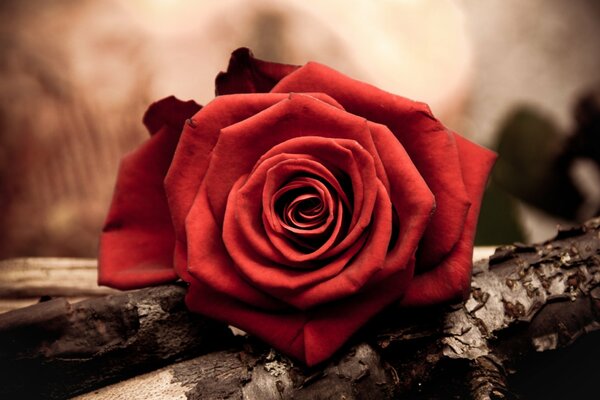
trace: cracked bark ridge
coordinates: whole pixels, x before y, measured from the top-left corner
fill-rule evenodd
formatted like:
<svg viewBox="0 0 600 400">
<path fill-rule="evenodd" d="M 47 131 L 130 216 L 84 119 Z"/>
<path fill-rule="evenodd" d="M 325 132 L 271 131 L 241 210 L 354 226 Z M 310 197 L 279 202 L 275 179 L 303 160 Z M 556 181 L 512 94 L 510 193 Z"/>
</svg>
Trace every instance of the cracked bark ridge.
<svg viewBox="0 0 600 400">
<path fill-rule="evenodd" d="M 49 399 L 70 397 L 177 361 L 221 348 L 227 345 L 231 334 L 226 327 L 200 316 L 189 313 L 183 303 L 185 288 L 177 285 L 169 285 L 91 299 L 72 304 L 60 298 L 0 315 L 0 398 L 40 398 Z"/>
<path fill-rule="evenodd" d="M 497 369 L 499 373 L 490 377 L 489 394 L 496 389 L 500 394 L 506 386 L 505 380 L 499 379 L 506 369 L 511 369 L 514 360 L 524 353 L 549 351 L 569 346 L 581 336 L 600 328 L 599 318 L 600 304 L 597 299 L 600 288 L 600 258 L 599 254 L 600 230 L 600 219 L 595 219 L 579 227 L 560 230 L 555 238 L 539 245 L 527 245 L 517 244 L 499 248 L 487 263 L 480 263 L 474 274 L 471 295 L 462 307 L 446 316 L 447 336 L 443 339 L 445 356 L 452 358 L 468 358 L 478 364 L 484 362 L 490 366 L 484 369 L 491 371 Z"/>
</svg>

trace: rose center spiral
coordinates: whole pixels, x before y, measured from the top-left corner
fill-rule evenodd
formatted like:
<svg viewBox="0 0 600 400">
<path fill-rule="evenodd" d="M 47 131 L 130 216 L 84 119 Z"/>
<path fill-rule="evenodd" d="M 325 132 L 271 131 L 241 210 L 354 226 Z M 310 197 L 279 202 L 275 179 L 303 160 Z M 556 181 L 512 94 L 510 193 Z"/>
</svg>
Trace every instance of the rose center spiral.
<svg viewBox="0 0 600 400">
<path fill-rule="evenodd" d="M 274 195 L 274 213 L 277 217 L 282 228 L 289 234 L 285 235 L 298 245 L 305 248 L 313 249 L 323 243 L 330 233 L 335 214 L 338 207 L 337 195 L 331 191 L 327 184 L 314 177 L 296 177 L 282 186 Z"/>
<path fill-rule="evenodd" d="M 282 211 L 280 217 L 288 226 L 300 229 L 308 229 L 313 228 L 319 225 L 323 222 L 323 217 L 326 213 L 327 208 L 317 193 L 305 193 L 297 196 L 282 207 Z"/>
</svg>

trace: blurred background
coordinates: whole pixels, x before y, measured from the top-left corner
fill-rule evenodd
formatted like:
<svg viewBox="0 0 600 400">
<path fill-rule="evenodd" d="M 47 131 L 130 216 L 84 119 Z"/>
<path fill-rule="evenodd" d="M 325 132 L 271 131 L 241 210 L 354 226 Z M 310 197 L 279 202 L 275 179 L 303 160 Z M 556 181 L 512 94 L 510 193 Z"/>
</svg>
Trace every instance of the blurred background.
<svg viewBox="0 0 600 400">
<path fill-rule="evenodd" d="M 550 237 L 558 224 L 571 224 L 598 214 L 600 204 L 600 2 L 593 0 L 453 0 L 326 0 L 322 1 L 278 0 L 53 0 L 2 0 L 0 8 L 0 258 L 20 256 L 76 256 L 95 257 L 99 232 L 110 202 L 119 158 L 147 138 L 140 119 L 150 102 L 172 94 L 206 104 L 213 96 L 214 75 L 226 68 L 230 51 L 241 46 L 250 47 L 259 58 L 298 64 L 311 60 L 323 62 L 349 75 L 401 95 L 429 103 L 436 116 L 448 126 L 475 141 L 501 153 L 485 198 L 477 238 L 478 245 L 538 241 Z"/>
</svg>

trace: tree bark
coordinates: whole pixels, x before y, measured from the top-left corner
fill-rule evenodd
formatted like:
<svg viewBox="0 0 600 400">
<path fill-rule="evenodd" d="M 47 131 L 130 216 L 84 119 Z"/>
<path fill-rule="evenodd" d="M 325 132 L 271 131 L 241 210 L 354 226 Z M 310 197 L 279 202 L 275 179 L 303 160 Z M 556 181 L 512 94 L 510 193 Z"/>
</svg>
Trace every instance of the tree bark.
<svg viewBox="0 0 600 400">
<path fill-rule="evenodd" d="M 78 330 L 77 338 L 84 339 L 78 350 L 87 354 L 74 380 L 63 370 L 53 372 L 54 384 L 43 381 L 49 377 L 31 373 L 36 366 L 62 362 L 65 356 L 39 349 L 54 348 L 47 343 L 61 343 L 73 347 L 73 329 L 55 330 L 54 338 L 42 330 L 33 340 L 22 337 L 23 332 L 34 332 L 37 321 L 32 315 L 57 315 L 64 328 L 74 324 L 57 311 L 43 311 L 44 303 L 0 316 L 0 345 L 3 368 L 27 361 L 19 372 L 28 386 L 52 388 L 51 392 L 34 392 L 46 398 L 57 398 L 98 389 L 79 398 L 248 399 L 449 399 L 507 399 L 523 396 L 530 398 L 556 398 L 565 391 L 573 398 L 593 398 L 594 378 L 600 371 L 597 362 L 585 366 L 586 353 L 594 360 L 599 356 L 600 298 L 600 218 L 579 227 L 560 231 L 554 239 L 537 245 L 516 244 L 499 248 L 489 259 L 475 264 L 470 296 L 465 302 L 444 307 L 403 310 L 388 309 L 363 329 L 325 365 L 307 368 L 277 353 L 252 338 L 236 339 L 206 334 L 211 326 L 218 331 L 218 325 L 185 312 L 181 303 L 184 289 L 176 286 L 149 289 L 88 301 L 87 306 L 96 324 L 110 324 L 116 313 L 105 313 L 109 302 L 118 315 L 131 307 L 131 302 L 114 300 L 120 296 L 135 296 L 138 302 L 156 304 L 157 297 L 171 306 L 161 307 L 163 319 L 178 309 L 181 318 L 168 325 L 152 324 L 153 335 L 176 338 L 192 344 L 200 338 L 204 345 L 194 353 L 183 349 L 161 364 L 157 354 L 146 368 L 119 368 L 106 380 L 103 375 L 117 364 L 135 364 L 140 352 L 147 358 L 161 352 L 156 339 L 148 346 L 141 340 L 115 362 L 114 357 L 85 344 L 99 332 L 88 316 Z M 558 379 L 551 379 L 547 367 L 540 381 L 534 372 L 549 366 L 553 368 L 565 360 L 571 360 L 566 367 L 578 374 L 591 375 L 587 386 L 568 384 L 568 371 Z M 6 398 L 14 397 L 19 388 L 10 382 L 2 388 Z M 134 375 L 138 376 L 111 386 L 102 387 L 118 378 L 124 379 Z M 70 391 L 62 390 L 56 382 L 70 381 Z M 144 307 L 132 306 L 139 310 L 132 313 L 142 320 Z M 138 375 L 160 364 L 164 368 Z M 173 363 L 179 357 L 197 357 Z M 205 324 L 197 327 L 194 317 Z M 69 307 L 79 309 L 84 302 Z"/>
<path fill-rule="evenodd" d="M 170 285 L 95 298 L 72 304 L 61 298 L 47 301 L 0 315 L 0 398 L 61 399 L 143 373 L 182 359 L 231 346 L 233 336 L 226 326 L 187 311 L 183 302 L 186 289 L 179 285 Z"/>
</svg>

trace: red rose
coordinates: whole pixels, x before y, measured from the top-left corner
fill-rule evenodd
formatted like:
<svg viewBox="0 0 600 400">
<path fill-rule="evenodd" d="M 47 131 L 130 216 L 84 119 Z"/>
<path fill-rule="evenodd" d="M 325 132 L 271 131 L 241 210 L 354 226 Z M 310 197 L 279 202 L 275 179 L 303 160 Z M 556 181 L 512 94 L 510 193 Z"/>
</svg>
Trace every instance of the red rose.
<svg viewBox="0 0 600 400">
<path fill-rule="evenodd" d="M 99 283 L 127 290 L 181 278 L 190 284 L 186 302 L 189 309 L 223 321 L 256 335 L 283 352 L 313 365 L 327 359 L 352 333 L 383 308 L 395 302 L 403 306 L 426 305 L 460 298 L 467 293 L 470 282 L 473 239 L 483 188 L 496 155 L 450 131 L 434 118 L 427 106 L 386 92 L 313 62 L 299 67 L 256 60 L 246 48 L 233 53 L 227 73 L 220 73 L 216 81 L 217 98 L 202 109 L 193 102 L 180 102 L 171 96 L 152 105 L 143 119 L 152 136 L 144 145 L 123 159 L 110 212 L 101 238 Z"/>
</svg>

